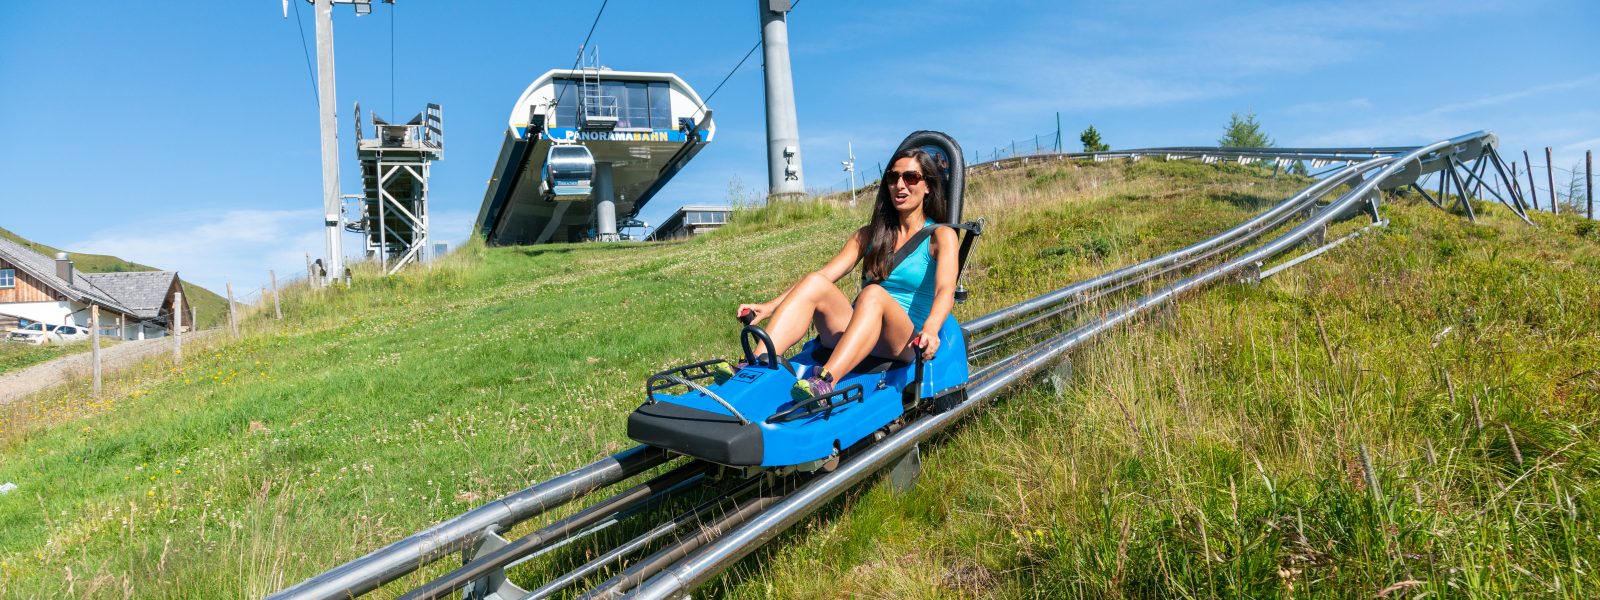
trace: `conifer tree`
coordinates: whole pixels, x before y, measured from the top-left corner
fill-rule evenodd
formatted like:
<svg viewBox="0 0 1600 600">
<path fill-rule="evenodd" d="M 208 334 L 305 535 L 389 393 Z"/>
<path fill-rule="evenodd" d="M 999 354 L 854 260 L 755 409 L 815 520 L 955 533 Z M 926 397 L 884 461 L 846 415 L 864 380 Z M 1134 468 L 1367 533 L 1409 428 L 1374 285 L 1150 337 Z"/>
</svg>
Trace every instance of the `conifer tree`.
<svg viewBox="0 0 1600 600">
<path fill-rule="evenodd" d="M 1093 125 L 1089 125 L 1080 135 L 1080 141 L 1082 144 L 1084 152 L 1104 152 L 1110 150 L 1109 145 L 1103 143 L 1099 133 Z"/>
</svg>

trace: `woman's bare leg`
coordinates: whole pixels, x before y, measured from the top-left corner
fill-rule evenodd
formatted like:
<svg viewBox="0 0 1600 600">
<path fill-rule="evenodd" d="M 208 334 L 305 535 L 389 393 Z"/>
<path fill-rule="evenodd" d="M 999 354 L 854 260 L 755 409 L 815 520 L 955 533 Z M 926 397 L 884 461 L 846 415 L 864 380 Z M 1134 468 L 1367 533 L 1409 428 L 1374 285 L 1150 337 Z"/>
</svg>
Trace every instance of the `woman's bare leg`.
<svg viewBox="0 0 1600 600">
<path fill-rule="evenodd" d="M 887 358 L 903 358 L 906 346 L 915 332 L 915 327 L 906 313 L 887 291 L 877 285 L 868 285 L 858 297 L 851 317 L 828 362 L 823 367 L 837 379 L 849 372 L 871 353 Z"/>
<path fill-rule="evenodd" d="M 852 307 L 847 297 L 830 281 L 822 275 L 812 273 L 801 279 L 788 294 L 783 303 L 776 308 L 767 324 L 766 330 L 780 354 L 802 339 L 814 324 L 817 328 L 822 345 L 831 347 L 837 343 L 851 321 Z M 759 342 L 755 352 L 758 356 L 766 351 Z"/>
</svg>

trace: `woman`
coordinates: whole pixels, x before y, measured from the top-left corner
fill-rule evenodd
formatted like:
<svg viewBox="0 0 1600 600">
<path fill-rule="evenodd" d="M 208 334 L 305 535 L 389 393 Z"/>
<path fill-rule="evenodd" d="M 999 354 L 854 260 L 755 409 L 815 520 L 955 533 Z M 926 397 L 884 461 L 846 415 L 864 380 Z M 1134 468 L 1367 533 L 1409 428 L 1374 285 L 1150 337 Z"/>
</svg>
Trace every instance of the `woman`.
<svg viewBox="0 0 1600 600">
<path fill-rule="evenodd" d="M 881 182 L 870 223 L 850 236 L 841 251 L 820 269 L 803 277 L 785 292 L 765 304 L 740 304 L 738 315 L 754 312 L 754 323 L 772 317 L 766 330 L 780 354 L 802 339 L 813 324 L 817 329 L 820 345 L 834 349 L 824 367 L 802 381 L 812 397 L 832 393 L 836 374 L 847 374 L 869 355 L 905 361 L 912 360 L 913 346 L 921 346 L 928 360 L 938 352 L 940 329 L 954 305 L 958 264 L 959 236 L 950 227 L 938 227 L 896 267 L 889 264 L 897 251 L 925 226 L 949 221 L 944 179 L 935 158 L 923 150 L 913 148 L 896 152 Z M 834 284 L 852 271 L 858 260 L 864 263 L 864 286 L 853 304 Z"/>
</svg>

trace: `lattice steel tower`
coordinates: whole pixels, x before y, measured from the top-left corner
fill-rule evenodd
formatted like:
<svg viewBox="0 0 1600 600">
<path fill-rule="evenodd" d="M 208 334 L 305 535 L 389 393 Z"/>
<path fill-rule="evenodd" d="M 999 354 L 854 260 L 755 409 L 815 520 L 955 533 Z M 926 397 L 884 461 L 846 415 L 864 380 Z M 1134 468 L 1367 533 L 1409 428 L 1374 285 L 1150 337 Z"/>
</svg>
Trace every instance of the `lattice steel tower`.
<svg viewBox="0 0 1600 600">
<path fill-rule="evenodd" d="M 375 112 L 370 114 L 375 136 L 366 140 L 362 131 L 359 103 L 356 107 L 357 154 L 365 193 L 357 199 L 359 217 L 348 223 L 347 229 L 364 235 L 367 258 L 378 260 L 386 274 L 393 274 L 409 263 L 422 261 L 429 250 L 429 228 L 428 205 L 429 169 L 432 161 L 442 159 L 443 147 L 441 106 L 430 104 L 406 124 L 394 125 L 383 121 Z"/>
</svg>

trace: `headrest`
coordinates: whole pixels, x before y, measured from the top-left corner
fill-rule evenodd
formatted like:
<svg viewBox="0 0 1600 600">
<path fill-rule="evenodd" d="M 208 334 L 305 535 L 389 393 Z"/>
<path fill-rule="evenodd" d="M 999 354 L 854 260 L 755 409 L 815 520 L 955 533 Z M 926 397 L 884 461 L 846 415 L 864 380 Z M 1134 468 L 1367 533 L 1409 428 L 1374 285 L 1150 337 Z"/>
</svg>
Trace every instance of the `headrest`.
<svg viewBox="0 0 1600 600">
<path fill-rule="evenodd" d="M 924 130 L 915 132 L 906 137 L 896 149 L 896 154 L 906 149 L 917 148 L 931 155 L 943 171 L 942 175 L 945 181 L 949 206 L 950 222 L 954 224 L 962 223 L 962 199 L 964 192 L 964 175 L 965 169 L 964 154 L 957 142 L 947 134 L 935 131 Z"/>
</svg>

